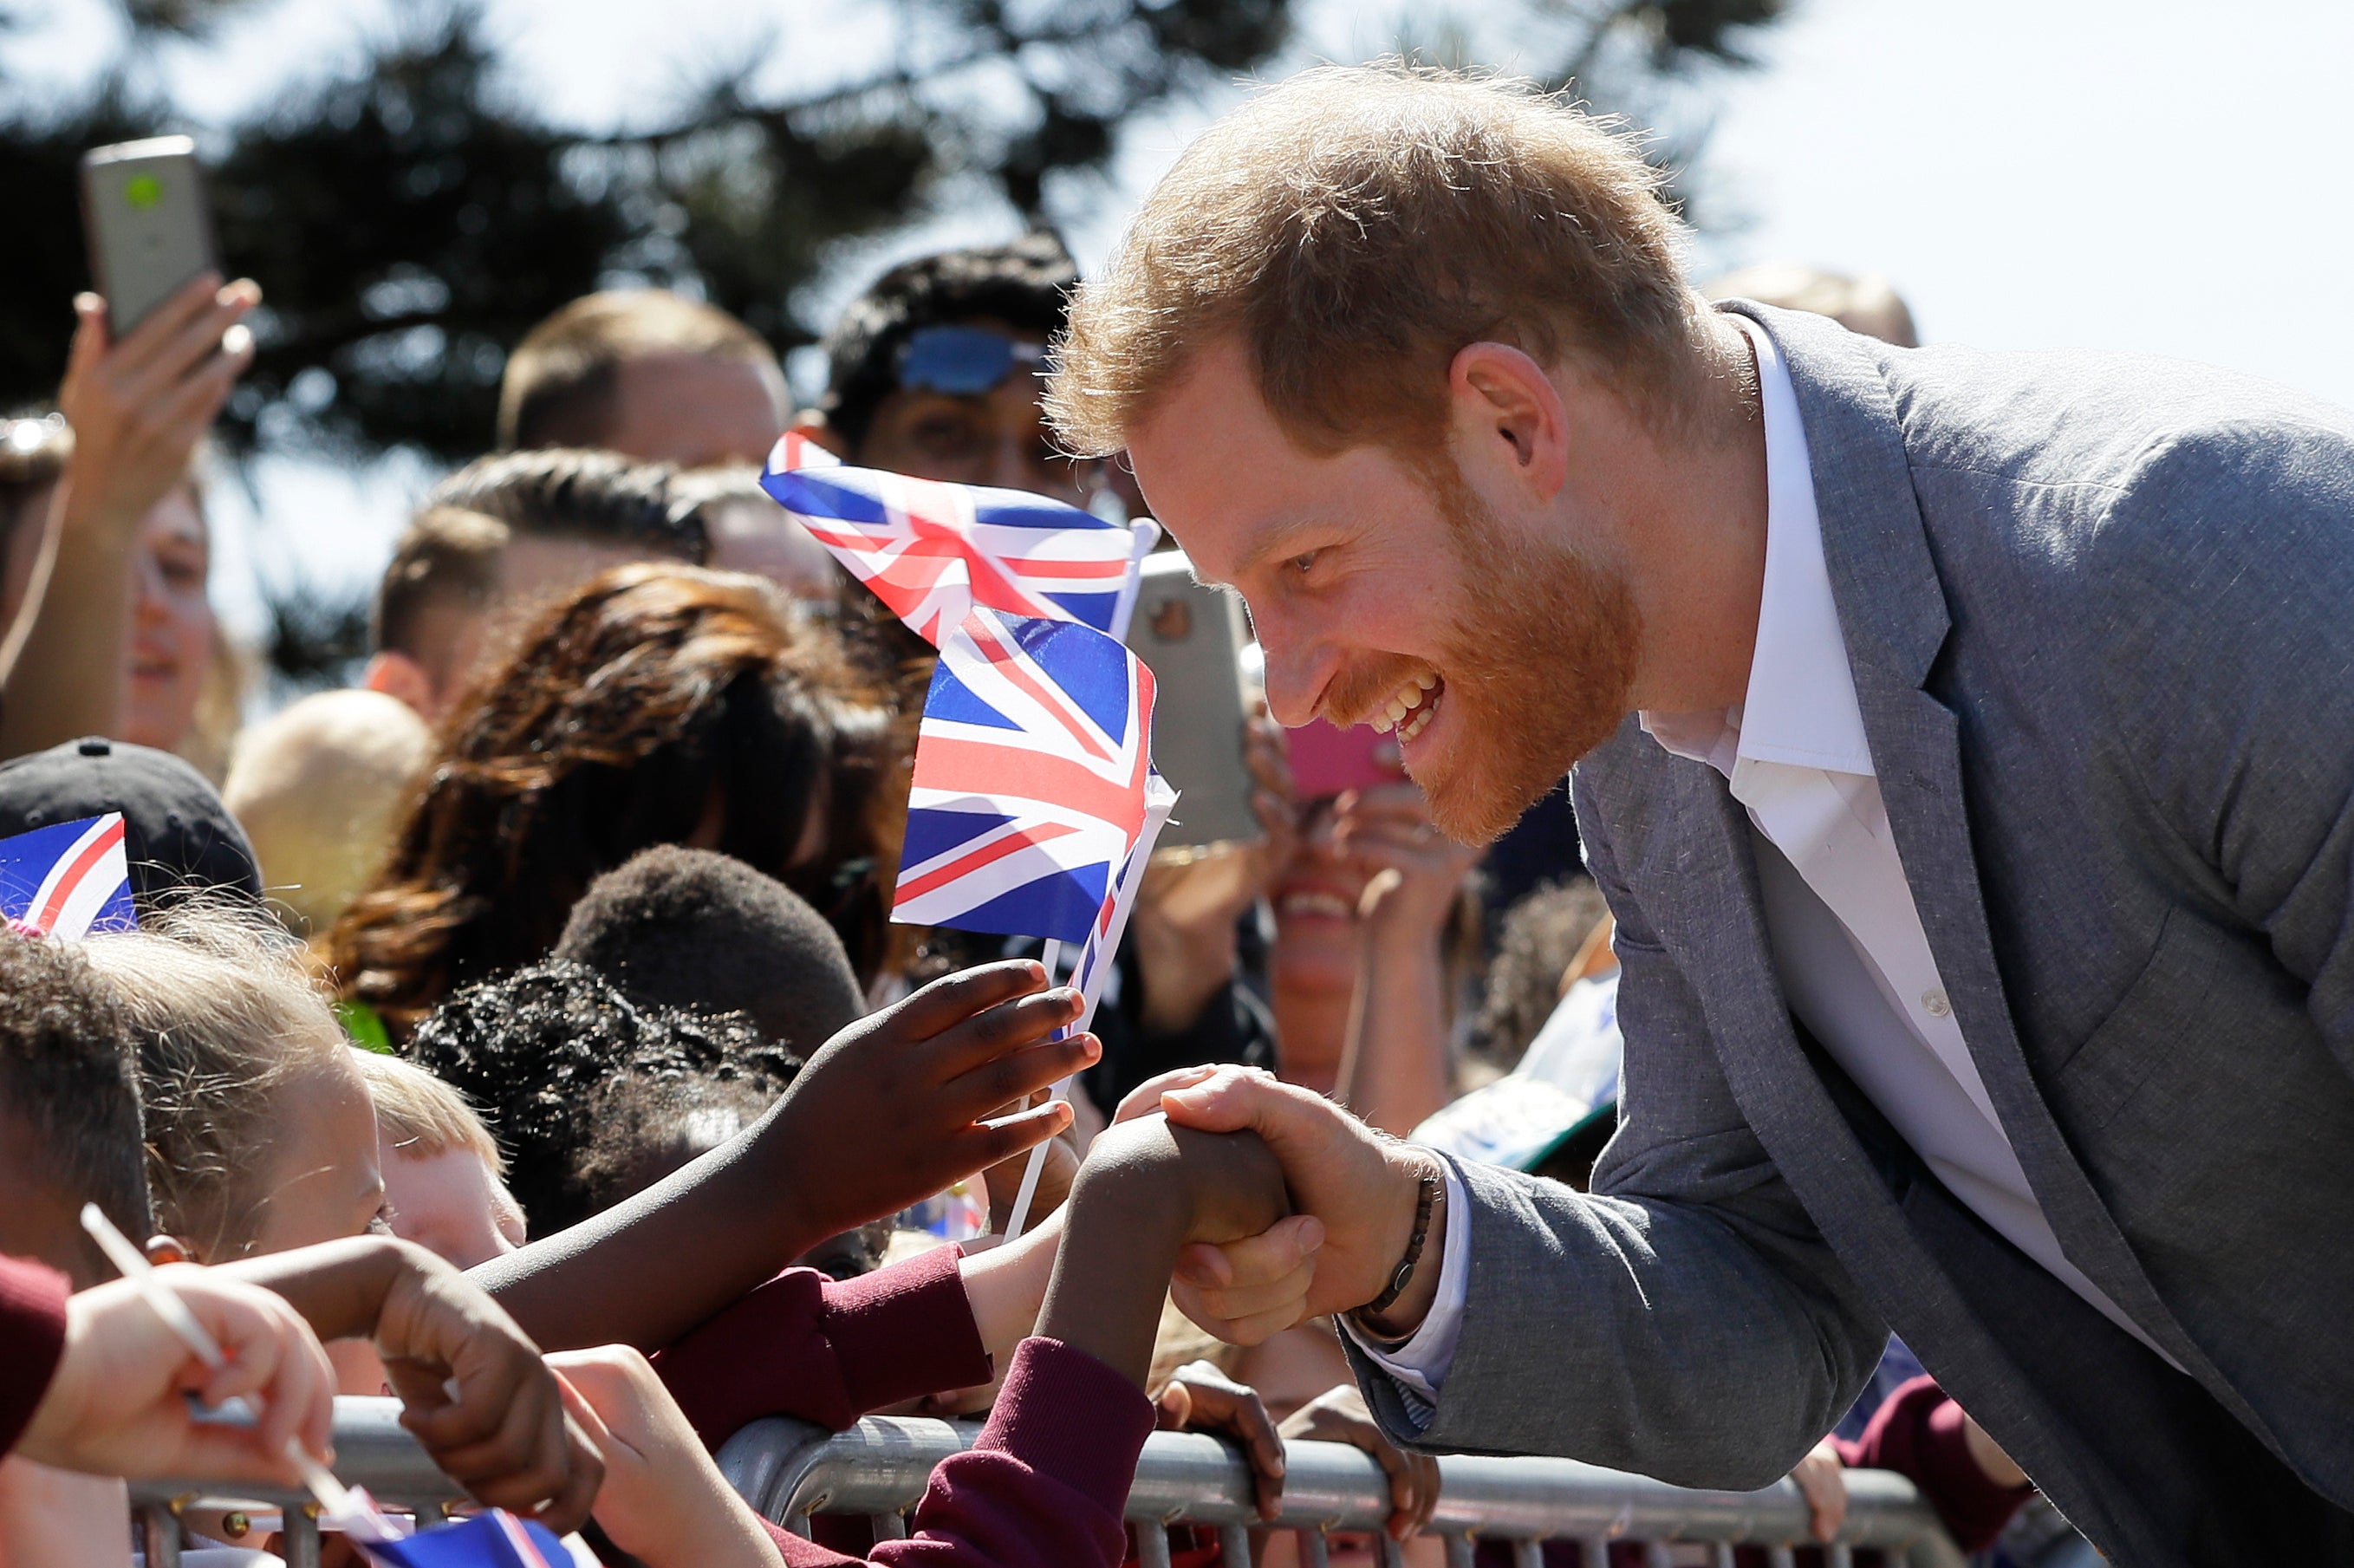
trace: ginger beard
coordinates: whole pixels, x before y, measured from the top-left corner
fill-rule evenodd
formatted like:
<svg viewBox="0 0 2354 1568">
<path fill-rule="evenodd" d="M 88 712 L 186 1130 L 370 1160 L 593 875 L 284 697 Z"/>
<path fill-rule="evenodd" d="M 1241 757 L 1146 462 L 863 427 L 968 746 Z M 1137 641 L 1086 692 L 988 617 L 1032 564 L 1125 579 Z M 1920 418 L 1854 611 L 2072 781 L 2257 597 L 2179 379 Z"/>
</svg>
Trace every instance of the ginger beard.
<svg viewBox="0 0 2354 1568">
<path fill-rule="evenodd" d="M 1448 462 L 1431 476 L 1430 488 L 1447 518 L 1457 569 L 1452 623 L 1435 663 L 1387 653 L 1336 678 L 1325 707 L 1340 722 L 1378 716 L 1388 695 L 1423 671 L 1439 677 L 1436 697 L 1458 721 L 1454 742 L 1440 753 L 1406 751 L 1407 771 L 1428 798 L 1434 824 L 1449 838 L 1469 846 L 1492 842 L 1564 776 L 1573 763 L 1615 733 L 1628 711 L 1639 652 L 1640 619 L 1627 583 L 1565 549 L 1516 540 Z"/>
</svg>

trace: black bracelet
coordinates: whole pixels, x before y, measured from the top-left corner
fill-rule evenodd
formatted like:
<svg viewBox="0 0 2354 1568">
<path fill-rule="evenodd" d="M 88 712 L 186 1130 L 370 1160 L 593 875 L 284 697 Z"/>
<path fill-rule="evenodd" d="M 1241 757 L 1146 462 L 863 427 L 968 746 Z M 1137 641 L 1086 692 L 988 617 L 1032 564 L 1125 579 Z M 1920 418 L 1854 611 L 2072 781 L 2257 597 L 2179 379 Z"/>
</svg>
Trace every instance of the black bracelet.
<svg viewBox="0 0 2354 1568">
<path fill-rule="evenodd" d="M 1387 1287 L 1374 1299 L 1355 1310 L 1360 1321 L 1375 1318 L 1398 1299 L 1410 1282 L 1426 1244 L 1431 1221 L 1443 1184 L 1439 1172 L 1426 1169 L 1421 1173 L 1419 1196 L 1412 1232 L 1401 1260 L 1390 1278 Z"/>
</svg>

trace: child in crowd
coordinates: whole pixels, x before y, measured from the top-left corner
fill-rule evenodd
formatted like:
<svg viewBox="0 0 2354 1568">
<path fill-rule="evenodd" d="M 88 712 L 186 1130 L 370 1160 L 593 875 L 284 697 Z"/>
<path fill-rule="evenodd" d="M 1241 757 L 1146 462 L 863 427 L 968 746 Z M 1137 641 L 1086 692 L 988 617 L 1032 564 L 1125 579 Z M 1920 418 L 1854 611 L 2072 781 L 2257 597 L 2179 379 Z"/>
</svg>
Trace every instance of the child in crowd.
<svg viewBox="0 0 2354 1568">
<path fill-rule="evenodd" d="M 222 792 L 225 804 L 241 823 L 253 844 L 271 906 L 298 937 L 322 936 L 380 869 L 405 807 L 431 754 L 430 732 L 413 710 L 389 696 L 362 690 L 337 690 L 302 698 L 240 735 Z"/>
<path fill-rule="evenodd" d="M 572 909 L 552 956 L 597 970 L 639 1002 L 711 1014 L 739 1013 L 771 1044 L 806 1054 L 865 1012 L 860 984 L 840 938 L 811 905 L 781 883 L 732 856 L 665 843 L 642 851 L 620 868 L 599 877 Z"/>
<path fill-rule="evenodd" d="M 764 1114 L 802 1066 L 799 1058 L 769 1044 L 737 1013 L 709 1017 L 674 1008 L 639 1004 L 595 969 L 551 960 L 461 991 L 424 1020 L 408 1047 L 411 1061 L 483 1107 L 488 1122 L 511 1153 L 509 1180 L 536 1237 L 565 1230 L 731 1139 Z"/>
<path fill-rule="evenodd" d="M 1060 1252 L 1026 1239 L 1015 1248 L 1054 1261 L 1034 1334 L 1020 1340 L 995 1409 L 971 1449 L 941 1464 L 911 1522 L 911 1539 L 874 1547 L 872 1563 L 1111 1568 L 1125 1556 L 1122 1514 L 1137 1459 L 1156 1416 L 1143 1392 L 1169 1272 L 1186 1240 L 1252 1234 L 1286 1212 L 1282 1179 L 1271 1155 L 1254 1135 L 1199 1135 L 1153 1117 L 1124 1124 L 1097 1140 L 1059 1222 Z M 807 1568 L 857 1561 L 762 1522 L 723 1481 L 679 1407 L 634 1351 L 607 1351 L 552 1358 L 572 1388 L 578 1415 L 614 1455 L 597 1515 L 616 1544 L 655 1568 Z"/>
<path fill-rule="evenodd" d="M 128 1024 L 115 999 L 80 955 L 70 948 L 0 933 L 0 1255 L 39 1260 L 84 1290 L 111 1277 L 112 1271 L 78 1223 L 82 1204 L 94 1202 L 126 1234 L 143 1236 L 150 1227 L 135 1064 Z M 130 1547 L 125 1491 L 120 1480 L 54 1468 L 21 1456 L 0 1459 L 0 1563 L 14 1568 L 39 1568 L 127 1556 Z"/>
<path fill-rule="evenodd" d="M 387 1219 L 394 1234 L 419 1245 L 463 1270 L 517 1249 L 525 1241 L 525 1215 L 504 1181 L 506 1162 L 482 1120 L 457 1090 L 407 1061 L 373 1053 L 356 1052 L 356 1060 L 368 1085 L 377 1124 L 378 1167 L 385 1181 Z"/>
<path fill-rule="evenodd" d="M 195 900 L 154 917 L 143 931 L 96 935 L 85 944 L 91 963 L 122 998 L 139 1053 L 150 1178 L 161 1230 L 184 1244 L 196 1261 L 214 1263 L 383 1230 L 384 1187 L 377 1161 L 375 1112 L 365 1078 L 329 1008 L 311 985 L 291 941 L 257 912 Z"/>
</svg>

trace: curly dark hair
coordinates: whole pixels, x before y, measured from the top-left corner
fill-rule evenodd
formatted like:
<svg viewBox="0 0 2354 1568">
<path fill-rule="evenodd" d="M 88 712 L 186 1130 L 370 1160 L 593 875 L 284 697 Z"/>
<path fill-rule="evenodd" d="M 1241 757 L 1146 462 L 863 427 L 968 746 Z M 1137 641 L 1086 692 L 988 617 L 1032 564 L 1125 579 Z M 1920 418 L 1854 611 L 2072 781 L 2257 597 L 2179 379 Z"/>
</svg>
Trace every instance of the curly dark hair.
<svg viewBox="0 0 2354 1568">
<path fill-rule="evenodd" d="M 0 1126 L 27 1160 L 28 1171 L 70 1206 L 93 1201 L 124 1233 L 143 1237 L 154 1229 L 145 1176 L 136 1054 L 129 1017 L 114 990 L 75 947 L 0 930 Z M 94 1281 L 106 1277 L 94 1252 L 87 1258 L 46 1260 Z"/>
<path fill-rule="evenodd" d="M 1581 876 L 1568 883 L 1543 885 L 1511 906 L 1502 919 L 1497 951 L 1490 965 L 1485 992 L 1470 1031 L 1469 1048 L 1474 1056 L 1506 1072 L 1517 1064 L 1560 1001 L 1563 974 L 1608 908 L 1594 881 Z"/>
<path fill-rule="evenodd" d="M 374 1006 L 397 1037 L 454 989 L 546 956 L 590 882 L 654 843 L 696 843 L 734 856 L 787 884 L 833 926 L 864 984 L 879 971 L 888 943 L 886 889 L 896 862 L 907 755 L 885 699 L 853 672 L 834 639 L 761 579 L 664 563 L 615 567 L 542 613 L 504 660 L 486 667 L 443 723 L 426 783 L 375 886 L 356 899 L 331 933 L 328 956 L 345 996 Z"/>
<path fill-rule="evenodd" d="M 629 1082 L 683 1092 L 691 1085 L 733 1086 L 740 1096 L 773 1099 L 801 1069 L 801 1057 L 770 1043 L 741 1014 L 710 1015 L 638 1002 L 595 969 L 555 959 L 459 991 L 420 1022 L 402 1054 L 477 1105 L 509 1160 L 507 1179 L 535 1237 L 576 1224 L 612 1201 L 613 1183 L 628 1173 L 599 1128 L 617 1086 Z"/>
</svg>

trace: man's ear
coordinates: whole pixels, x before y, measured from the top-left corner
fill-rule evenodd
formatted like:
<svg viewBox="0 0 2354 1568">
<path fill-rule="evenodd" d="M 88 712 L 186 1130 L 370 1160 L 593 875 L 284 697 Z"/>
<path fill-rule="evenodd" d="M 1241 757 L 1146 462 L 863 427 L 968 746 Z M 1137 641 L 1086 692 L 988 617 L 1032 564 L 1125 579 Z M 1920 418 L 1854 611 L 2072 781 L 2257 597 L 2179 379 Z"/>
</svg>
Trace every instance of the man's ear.
<svg viewBox="0 0 2354 1568">
<path fill-rule="evenodd" d="M 365 669 L 360 683 L 363 688 L 392 696 L 417 711 L 429 725 L 437 718 L 439 706 L 431 680 L 423 666 L 407 653 L 387 650 L 376 652 Z"/>
<path fill-rule="evenodd" d="M 845 462 L 853 461 L 849 444 L 841 432 L 831 425 L 822 412 L 807 408 L 797 414 L 790 427 L 792 432 L 801 436 Z"/>
<path fill-rule="evenodd" d="M 1485 469 L 1526 489 L 1536 502 L 1549 502 L 1567 481 L 1567 413 L 1559 392 L 1541 365 L 1523 351 L 1505 344 L 1480 341 L 1460 349 L 1450 366 L 1449 385 L 1458 457 L 1468 471 Z"/>
<path fill-rule="evenodd" d="M 157 1266 L 178 1263 L 193 1263 L 197 1261 L 191 1249 L 175 1237 L 159 1234 L 149 1238 L 143 1249 L 150 1263 Z"/>
</svg>

